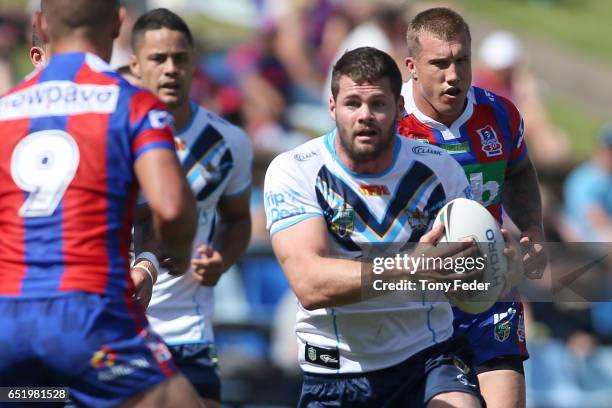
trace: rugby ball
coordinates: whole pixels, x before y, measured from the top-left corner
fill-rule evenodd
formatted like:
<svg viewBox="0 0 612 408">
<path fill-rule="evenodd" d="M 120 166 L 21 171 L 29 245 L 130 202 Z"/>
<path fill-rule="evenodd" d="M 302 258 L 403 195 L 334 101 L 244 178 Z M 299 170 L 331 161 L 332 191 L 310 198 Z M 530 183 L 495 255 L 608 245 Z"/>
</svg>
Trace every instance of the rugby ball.
<svg viewBox="0 0 612 408">
<path fill-rule="evenodd" d="M 498 223 L 485 207 L 476 201 L 464 198 L 458 198 L 447 203 L 439 212 L 434 222 L 434 227 L 440 224 L 444 224 L 445 230 L 444 235 L 439 242 L 459 242 L 464 238 L 473 238 L 477 243 L 483 259 L 479 260 L 485 264 L 480 286 L 473 282 L 471 286 L 461 286 L 466 289 L 461 291 L 461 298 L 445 293 L 451 302 L 462 311 L 475 314 L 488 310 L 498 299 L 505 285 L 508 270 L 507 259 L 504 253 L 505 243 Z"/>
</svg>

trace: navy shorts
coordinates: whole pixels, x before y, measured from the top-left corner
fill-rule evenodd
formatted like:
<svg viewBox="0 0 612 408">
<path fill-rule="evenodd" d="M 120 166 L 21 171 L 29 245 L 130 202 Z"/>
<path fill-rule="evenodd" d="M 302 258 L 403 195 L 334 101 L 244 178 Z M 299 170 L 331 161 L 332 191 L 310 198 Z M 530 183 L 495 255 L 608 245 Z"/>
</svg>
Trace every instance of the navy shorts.
<svg viewBox="0 0 612 408">
<path fill-rule="evenodd" d="M 456 391 L 472 394 L 482 401 L 476 374 L 471 364 L 472 354 L 466 339 L 462 337 L 453 338 L 423 350 L 401 363 L 391 367 L 366 373 L 330 375 L 305 373 L 299 407 L 304 408 L 342 407 L 361 408 L 379 407 L 394 408 L 422 408 L 437 394 Z"/>
<path fill-rule="evenodd" d="M 201 398 L 220 401 L 221 385 L 218 364 L 218 360 L 214 344 L 209 343 L 201 344 L 170 345 L 169 348 L 174 358 L 175 363 L 183 374 L 192 384 Z"/>
<path fill-rule="evenodd" d="M 102 407 L 113 406 L 172 377 L 176 372 L 169 350 L 157 335 L 150 331 L 145 315 L 140 308 L 129 300 L 123 301 L 100 295 L 75 292 L 53 298 L 39 299 L 0 298 L 0 385 L 5 386 L 68 386 L 73 405 Z"/>
<path fill-rule="evenodd" d="M 529 357 L 526 346 L 523 306 L 521 302 L 497 302 L 491 309 L 479 314 L 468 314 L 453 307 L 454 317 L 454 325 L 455 331 L 464 334 L 468 339 L 474 351 L 474 364 L 477 368 L 489 360 L 507 357 L 519 357 L 522 362 Z"/>
</svg>

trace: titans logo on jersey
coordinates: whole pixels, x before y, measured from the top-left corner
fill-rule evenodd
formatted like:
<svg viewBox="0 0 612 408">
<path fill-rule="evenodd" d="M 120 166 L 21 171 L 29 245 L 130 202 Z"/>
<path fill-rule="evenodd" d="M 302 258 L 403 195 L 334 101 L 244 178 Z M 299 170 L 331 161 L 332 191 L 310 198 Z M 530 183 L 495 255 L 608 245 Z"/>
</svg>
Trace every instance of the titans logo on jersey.
<svg viewBox="0 0 612 408">
<path fill-rule="evenodd" d="M 358 259 L 369 253 L 373 245 L 384 247 L 418 240 L 428 229 L 440 208 L 448 201 L 458 197 L 464 197 L 469 186 L 460 165 L 441 149 L 433 146 L 425 148 L 417 141 L 396 137 L 393 164 L 381 174 L 359 174 L 349 171 L 338 159 L 334 146 L 336 135 L 334 131 L 275 158 L 268 169 L 265 182 L 265 204 L 268 228 L 273 235 L 308 219 L 318 217 L 325 223 L 330 245 L 329 256 Z M 423 302 L 411 302 L 400 294 L 396 297 L 388 295 L 340 307 L 310 311 L 301 308 L 298 314 L 296 332 L 299 340 L 302 369 L 309 372 L 356 372 L 373 370 L 395 364 L 419 350 L 443 340 L 452 334 L 450 308 L 448 303 L 423 298 Z M 306 352 L 317 348 L 340 358 L 336 364 L 319 364 Z"/>
<path fill-rule="evenodd" d="M 0 145 L 0 284 L 0 295 L 24 297 L 47 297 L 71 291 L 81 291 L 123 297 L 132 283 L 128 276 L 128 250 L 131 239 L 132 211 L 137 189 L 133 168 L 134 160 L 150 149 L 174 149 L 170 115 L 153 95 L 129 84 L 100 59 L 92 54 L 71 53 L 56 55 L 46 67 L 0 99 L 0 126 L 3 130 L 3 141 Z"/>
<path fill-rule="evenodd" d="M 464 112 L 449 128 L 444 125 L 428 117 L 418 110 L 412 96 L 412 82 L 403 85 L 402 93 L 406 106 L 406 114 L 398 123 L 398 132 L 403 136 L 438 146 L 446 151 L 462 165 L 469 180 L 473 198 L 487 207 L 497 220 L 501 222 L 501 189 L 507 167 L 515 166 L 527 156 L 527 150 L 523 138 L 523 121 L 518 111 L 510 101 L 478 87 L 472 87 L 468 93 L 468 103 Z"/>
</svg>

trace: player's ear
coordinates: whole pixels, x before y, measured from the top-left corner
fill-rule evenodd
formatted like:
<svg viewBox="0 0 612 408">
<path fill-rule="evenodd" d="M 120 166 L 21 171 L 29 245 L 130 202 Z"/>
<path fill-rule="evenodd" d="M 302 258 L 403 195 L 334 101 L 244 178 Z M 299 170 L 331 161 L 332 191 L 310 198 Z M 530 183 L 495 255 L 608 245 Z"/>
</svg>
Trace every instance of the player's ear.
<svg viewBox="0 0 612 408">
<path fill-rule="evenodd" d="M 138 60 L 134 54 L 129 55 L 129 67 L 132 74 L 139 79 L 141 78 L 140 67 L 139 61 Z"/>
<path fill-rule="evenodd" d="M 333 95 L 331 95 L 329 101 L 329 110 L 331 118 L 335 121 L 336 119 L 336 111 L 335 113 L 336 107 L 336 102 Z"/>
<path fill-rule="evenodd" d="M 417 80 L 417 75 L 415 62 L 414 58 L 409 56 L 405 60 L 405 64 L 413 80 Z"/>
<path fill-rule="evenodd" d="M 30 48 L 30 58 L 33 66 L 36 68 L 42 65 L 44 65 L 45 61 L 44 51 L 40 48 L 35 46 Z"/>
</svg>

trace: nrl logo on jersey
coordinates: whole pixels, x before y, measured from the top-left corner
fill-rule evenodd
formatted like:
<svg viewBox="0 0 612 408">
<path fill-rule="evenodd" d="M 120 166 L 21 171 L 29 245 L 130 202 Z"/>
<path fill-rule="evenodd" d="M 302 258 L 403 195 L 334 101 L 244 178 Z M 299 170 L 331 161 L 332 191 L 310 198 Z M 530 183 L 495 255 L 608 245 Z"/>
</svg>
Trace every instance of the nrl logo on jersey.
<svg viewBox="0 0 612 408">
<path fill-rule="evenodd" d="M 351 209 L 335 209 L 331 221 L 331 230 L 336 234 L 341 237 L 345 237 L 351 234 L 354 230 L 354 211 Z"/>
<path fill-rule="evenodd" d="M 502 145 L 499 140 L 497 135 L 494 130 L 492 126 L 488 125 L 483 128 L 476 130 L 479 135 L 482 143 L 481 148 L 487 157 L 494 157 L 502 155 L 503 151 L 502 149 Z"/>
<path fill-rule="evenodd" d="M 317 358 L 317 353 L 315 348 L 313 347 L 308 347 L 307 353 L 310 360 L 315 361 Z"/>
</svg>

